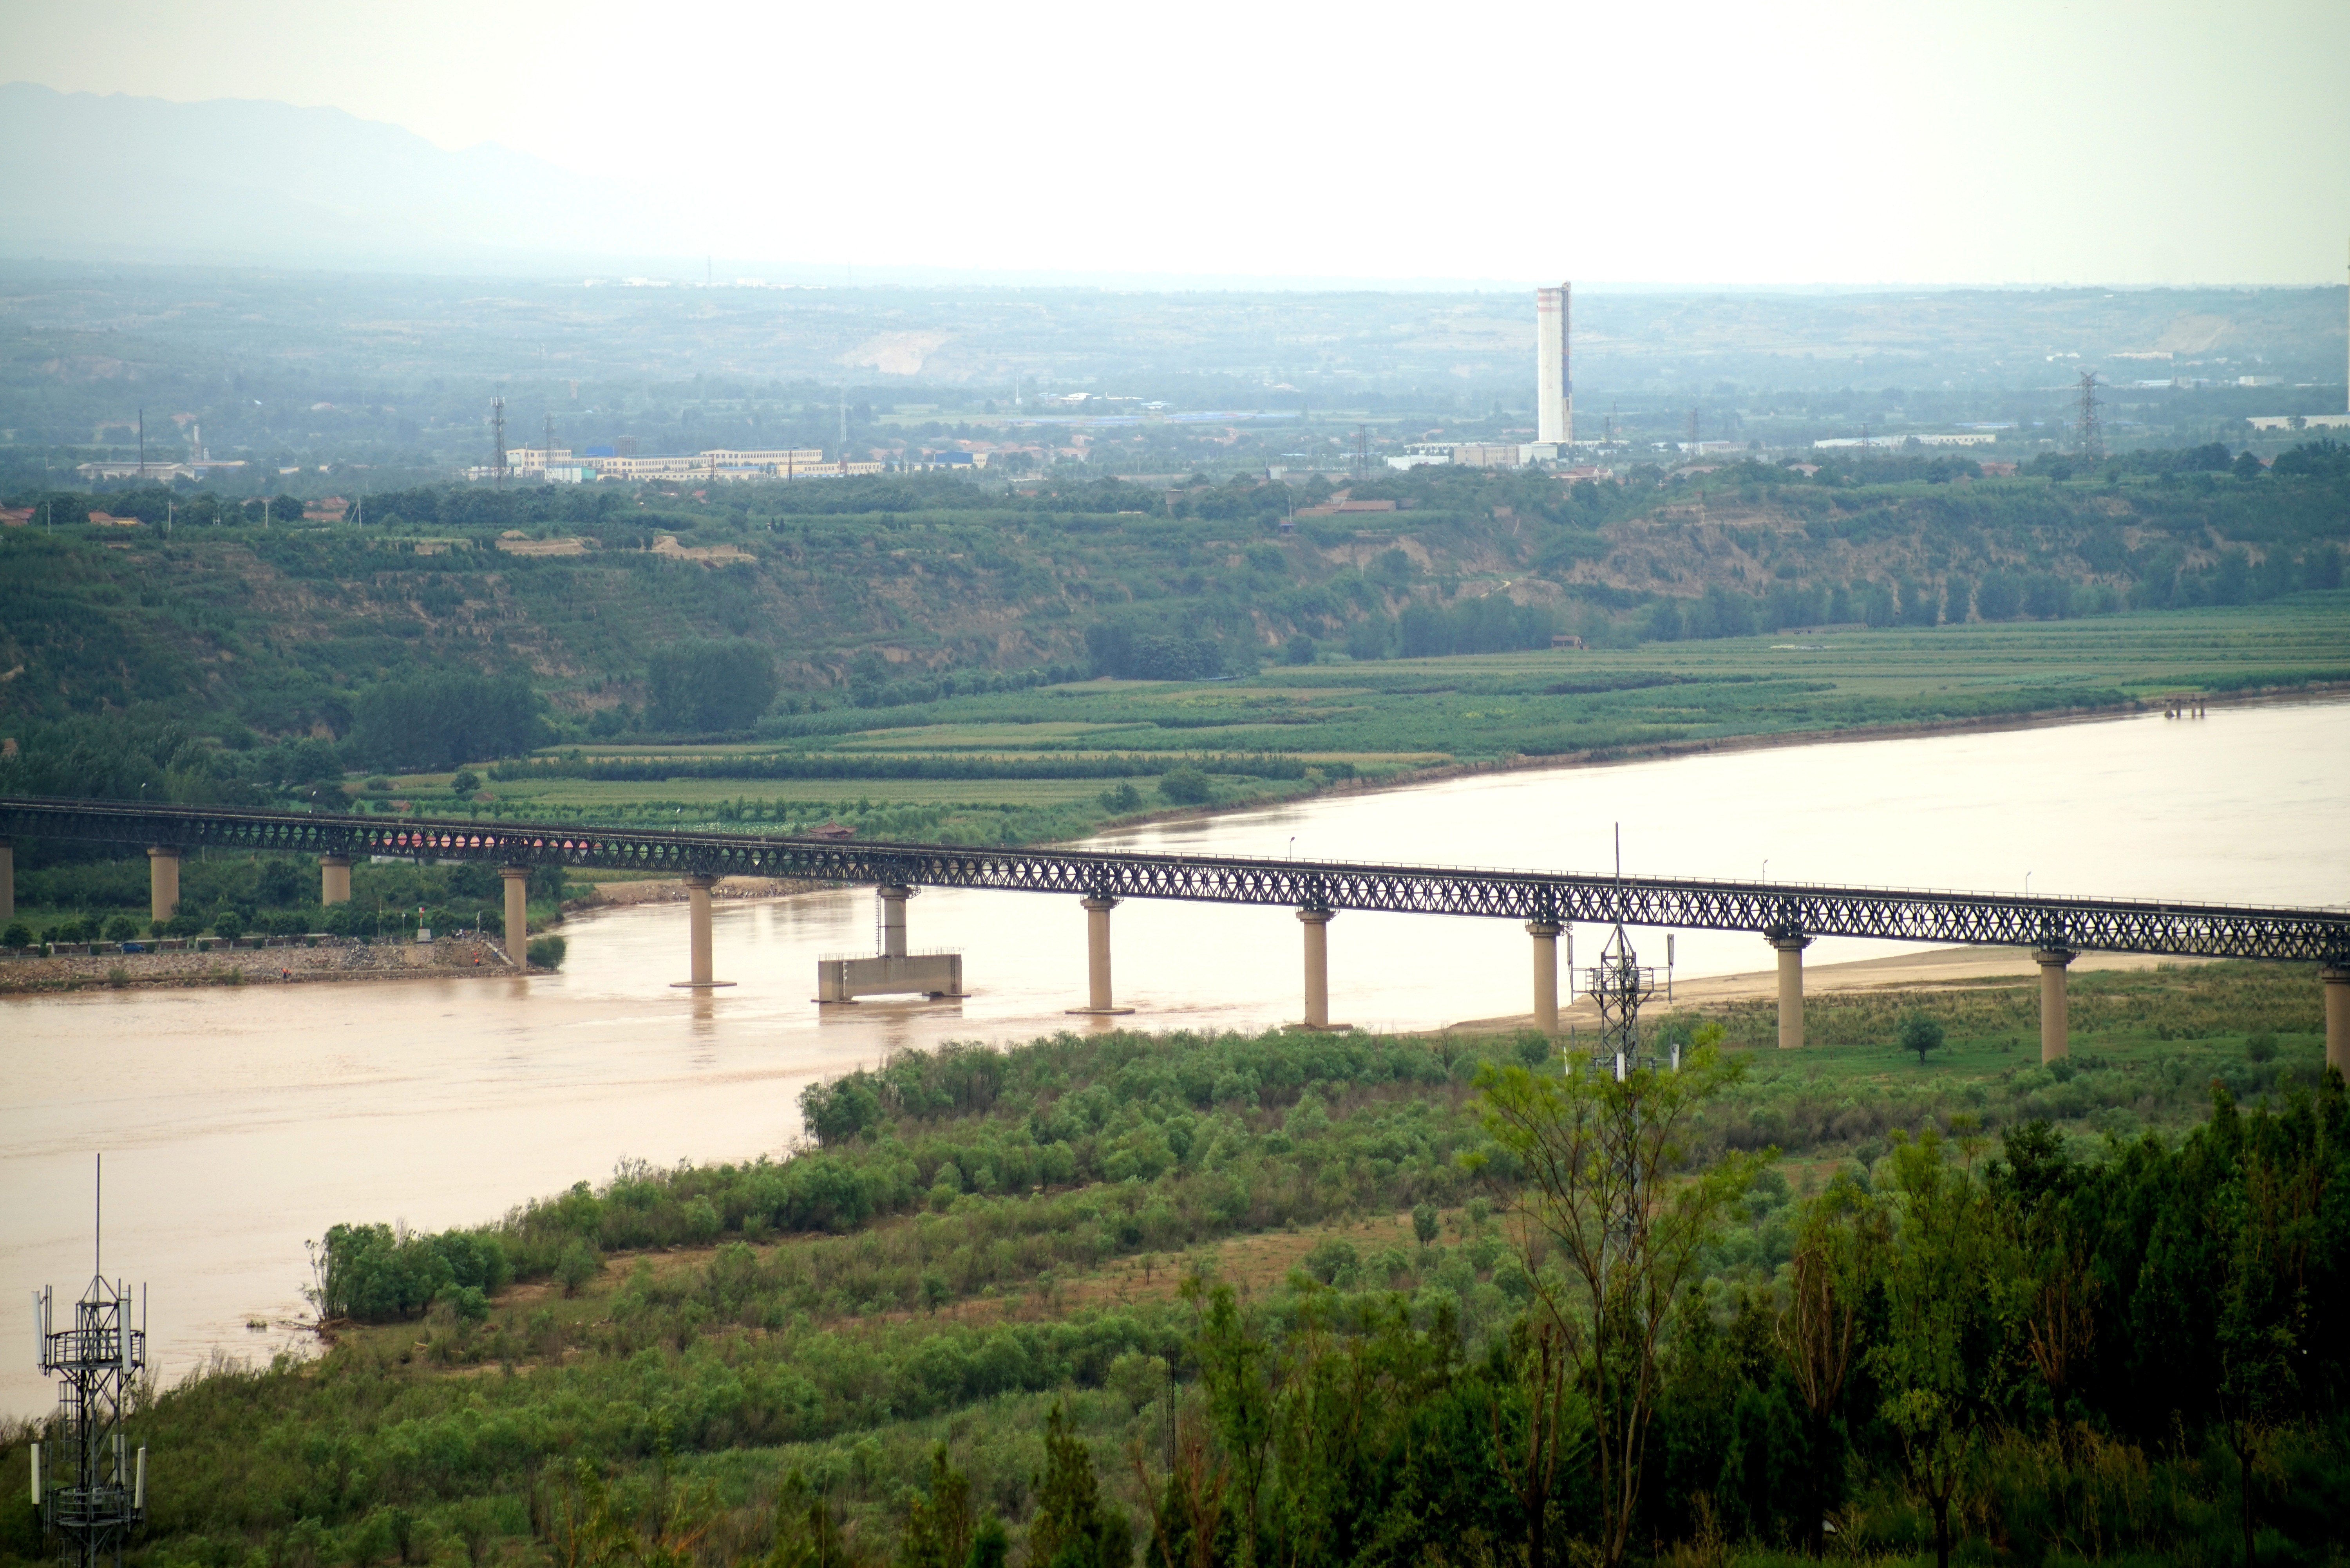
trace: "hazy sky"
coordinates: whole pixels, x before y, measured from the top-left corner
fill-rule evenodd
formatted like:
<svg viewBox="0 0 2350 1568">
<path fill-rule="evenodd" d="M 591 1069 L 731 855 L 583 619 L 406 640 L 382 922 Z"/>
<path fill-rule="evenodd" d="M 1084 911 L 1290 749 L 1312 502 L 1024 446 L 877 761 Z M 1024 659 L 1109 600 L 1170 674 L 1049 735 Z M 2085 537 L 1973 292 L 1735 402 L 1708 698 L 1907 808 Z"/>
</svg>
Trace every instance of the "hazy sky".
<svg viewBox="0 0 2350 1568">
<path fill-rule="evenodd" d="M 226 0 L 112 0 L 103 7 L 19 4 L 0 8 L 0 73 L 62 89 L 323 104 L 406 127 L 449 149 L 491 140 L 630 185 L 633 219 L 679 254 L 717 253 L 722 272 L 772 262 L 910 264 L 991 269 L 1761 284 L 1908 282 L 2340 283 L 2350 237 L 2350 1 L 1969 0 L 1967 4 L 1335 5 L 1257 3 L 743 5 Z"/>
</svg>

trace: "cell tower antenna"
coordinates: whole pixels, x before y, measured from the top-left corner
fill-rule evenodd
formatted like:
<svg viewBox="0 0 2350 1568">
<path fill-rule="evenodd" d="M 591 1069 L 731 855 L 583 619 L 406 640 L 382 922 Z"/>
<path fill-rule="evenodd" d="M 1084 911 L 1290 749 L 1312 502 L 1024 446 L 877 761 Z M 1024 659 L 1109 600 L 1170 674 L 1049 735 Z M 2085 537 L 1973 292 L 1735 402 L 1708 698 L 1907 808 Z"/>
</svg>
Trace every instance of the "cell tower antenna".
<svg viewBox="0 0 2350 1568">
<path fill-rule="evenodd" d="M 2079 410 L 2078 416 L 2078 443 L 2083 453 L 2092 458 L 2104 456 L 2104 446 L 2097 408 L 2097 379 L 2095 370 L 2085 370 L 2081 375 L 2078 385 Z"/>
<path fill-rule="evenodd" d="M 54 1291 L 45 1286 L 33 1299 L 42 1375 L 61 1377 L 57 1414 L 29 1455 L 33 1498 L 40 1525 L 61 1539 L 67 1562 L 78 1568 L 98 1568 L 106 1558 L 120 1568 L 125 1543 L 145 1514 L 146 1449 L 130 1449 L 125 1427 L 148 1355 L 143 1307 L 134 1322 L 129 1287 L 107 1281 L 102 1272 L 102 1155 L 94 1167 L 93 1278 L 78 1301 L 68 1303 L 71 1323 L 62 1327 L 56 1321 Z"/>
<path fill-rule="evenodd" d="M 493 399 L 493 431 L 494 445 L 492 469 L 492 478 L 494 486 L 502 489 L 507 477 L 508 462 L 504 431 L 504 421 L 503 397 L 497 397 Z"/>
</svg>

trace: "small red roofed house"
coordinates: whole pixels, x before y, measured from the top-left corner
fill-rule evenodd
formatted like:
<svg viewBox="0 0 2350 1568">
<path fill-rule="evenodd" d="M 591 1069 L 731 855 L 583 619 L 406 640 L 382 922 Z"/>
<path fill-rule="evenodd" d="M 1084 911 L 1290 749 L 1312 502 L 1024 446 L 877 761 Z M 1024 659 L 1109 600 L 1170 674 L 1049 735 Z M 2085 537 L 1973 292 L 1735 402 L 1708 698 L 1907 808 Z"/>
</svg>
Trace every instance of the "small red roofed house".
<svg viewBox="0 0 2350 1568">
<path fill-rule="evenodd" d="M 305 521 L 322 522 L 338 522 L 344 518 L 348 504 L 343 497 L 330 496 L 316 502 L 305 504 L 302 515 Z"/>
<path fill-rule="evenodd" d="M 843 840 L 852 838 L 856 831 L 854 827 L 836 821 L 829 821 L 812 830 L 809 836 L 816 838 L 828 840 Z"/>
<path fill-rule="evenodd" d="M 25 526 L 30 524 L 34 515 L 34 508 L 29 506 L 19 508 L 0 507 L 0 525 L 10 526 Z"/>
</svg>

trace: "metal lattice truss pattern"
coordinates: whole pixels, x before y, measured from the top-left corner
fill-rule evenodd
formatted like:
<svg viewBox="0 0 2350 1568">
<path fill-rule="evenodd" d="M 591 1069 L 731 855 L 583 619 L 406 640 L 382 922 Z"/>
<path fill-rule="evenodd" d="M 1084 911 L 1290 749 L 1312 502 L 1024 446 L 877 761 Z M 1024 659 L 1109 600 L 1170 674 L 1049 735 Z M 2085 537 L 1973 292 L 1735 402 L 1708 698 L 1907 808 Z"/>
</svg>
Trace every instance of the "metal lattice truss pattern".
<svg viewBox="0 0 2350 1568">
<path fill-rule="evenodd" d="M 665 872 L 1194 901 L 1750 932 L 1776 937 L 1847 936 L 1952 945 L 1985 945 L 2278 961 L 2350 962 L 2350 911 L 1951 892 L 1102 851 L 826 841 L 797 837 L 186 806 L 0 798 L 0 836 L 91 840 L 162 846 L 481 861 Z"/>
</svg>

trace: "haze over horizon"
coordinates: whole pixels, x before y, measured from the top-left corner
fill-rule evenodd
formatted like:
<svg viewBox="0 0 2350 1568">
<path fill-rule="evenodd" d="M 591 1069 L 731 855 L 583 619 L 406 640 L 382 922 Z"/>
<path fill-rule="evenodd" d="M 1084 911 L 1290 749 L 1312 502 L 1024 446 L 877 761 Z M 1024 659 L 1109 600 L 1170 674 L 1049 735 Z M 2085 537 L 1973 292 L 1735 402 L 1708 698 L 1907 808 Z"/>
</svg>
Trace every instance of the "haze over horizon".
<svg viewBox="0 0 2350 1568">
<path fill-rule="evenodd" d="M 1669 29 L 1617 7 L 1502 5 L 1464 26 L 1212 4 L 1168 19 L 1031 2 L 982 30 L 931 5 L 873 13 L 706 6 L 659 26 L 609 3 L 474 10 L 427 0 L 390 19 L 256 0 L 188 10 L 131 0 L 103 14 L 19 8 L 0 18 L 0 50 L 21 82 L 98 98 L 115 125 L 192 124 L 106 95 L 213 106 L 226 99 L 341 110 L 364 127 L 308 115 L 291 136 L 263 132 L 244 168 L 224 153 L 193 186 L 152 130 L 126 129 L 113 163 L 26 131 L 16 162 L 50 167 L 55 182 L 128 180 L 256 234 L 251 213 L 286 214 L 293 239 L 258 248 L 285 259 L 333 240 L 374 254 L 370 189 L 335 190 L 337 137 L 369 144 L 399 168 L 398 265 L 603 258 L 836 283 L 827 267 L 1020 280 L 1492 282 L 1568 276 L 1643 286 L 2305 285 L 2339 283 L 2350 226 L 2350 100 L 2336 78 L 2350 52 L 2350 5 L 2295 0 L 2218 11 L 2188 4 L 1909 7 L 1682 8 Z M 232 259 L 234 251 L 168 219 L 107 226 L 140 259 Z M 48 225 L 7 244 L 17 256 L 73 249 Z"/>
</svg>

